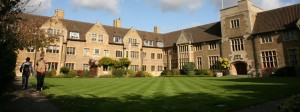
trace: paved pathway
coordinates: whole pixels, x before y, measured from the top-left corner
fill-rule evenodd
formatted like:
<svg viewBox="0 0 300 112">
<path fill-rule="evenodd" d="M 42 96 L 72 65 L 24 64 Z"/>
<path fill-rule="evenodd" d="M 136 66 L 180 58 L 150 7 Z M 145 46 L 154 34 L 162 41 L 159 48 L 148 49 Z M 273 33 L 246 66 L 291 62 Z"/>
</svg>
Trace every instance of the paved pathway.
<svg viewBox="0 0 300 112">
<path fill-rule="evenodd" d="M 29 84 L 29 89 L 25 90 L 22 90 L 21 87 L 21 77 L 16 77 L 16 80 L 11 92 L 5 94 L 5 102 L 1 102 L 4 103 L 1 105 L 0 112 L 60 112 L 60 110 L 40 93 L 36 92 L 35 88 L 30 85 Z"/>
<path fill-rule="evenodd" d="M 278 109 L 278 105 L 279 105 L 284 102 L 288 100 L 288 98 L 281 98 L 283 99 L 279 99 L 277 100 L 271 101 L 261 104 L 255 106 L 251 106 L 251 107 L 235 111 L 233 112 L 281 112 Z"/>
</svg>

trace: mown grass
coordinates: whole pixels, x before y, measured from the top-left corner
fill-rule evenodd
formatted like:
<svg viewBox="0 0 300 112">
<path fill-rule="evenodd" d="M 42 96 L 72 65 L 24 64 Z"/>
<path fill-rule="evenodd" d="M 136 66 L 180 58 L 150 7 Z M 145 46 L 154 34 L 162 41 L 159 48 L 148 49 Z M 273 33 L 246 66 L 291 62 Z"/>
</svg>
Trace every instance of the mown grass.
<svg viewBox="0 0 300 112">
<path fill-rule="evenodd" d="M 239 109 L 271 100 L 289 96 L 295 94 L 300 93 L 300 78 L 249 78 L 227 77 L 220 78 L 208 77 L 159 77 L 155 78 L 101 78 L 97 79 L 59 78 L 45 78 L 46 88 L 43 92 L 56 105 L 64 111 L 105 112 L 169 112 L 208 111 L 230 111 Z M 31 83 L 35 84 L 35 80 L 31 78 Z"/>
</svg>

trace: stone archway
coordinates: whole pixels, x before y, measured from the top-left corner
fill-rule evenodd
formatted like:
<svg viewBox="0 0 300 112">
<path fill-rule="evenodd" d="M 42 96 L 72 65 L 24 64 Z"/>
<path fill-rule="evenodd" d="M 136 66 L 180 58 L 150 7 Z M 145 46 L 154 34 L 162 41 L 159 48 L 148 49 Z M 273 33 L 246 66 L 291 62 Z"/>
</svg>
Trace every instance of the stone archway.
<svg viewBox="0 0 300 112">
<path fill-rule="evenodd" d="M 247 63 L 242 61 L 238 61 L 231 64 L 231 70 L 233 75 L 247 75 Z"/>
</svg>

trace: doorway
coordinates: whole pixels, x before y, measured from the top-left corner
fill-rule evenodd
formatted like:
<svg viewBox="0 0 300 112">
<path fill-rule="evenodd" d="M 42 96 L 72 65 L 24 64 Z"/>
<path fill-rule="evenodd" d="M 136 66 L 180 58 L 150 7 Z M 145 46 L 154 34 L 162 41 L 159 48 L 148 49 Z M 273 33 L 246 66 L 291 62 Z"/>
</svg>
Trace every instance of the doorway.
<svg viewBox="0 0 300 112">
<path fill-rule="evenodd" d="M 247 63 L 242 61 L 236 61 L 238 62 L 234 62 L 232 65 L 232 74 L 235 75 L 247 75 Z"/>
</svg>

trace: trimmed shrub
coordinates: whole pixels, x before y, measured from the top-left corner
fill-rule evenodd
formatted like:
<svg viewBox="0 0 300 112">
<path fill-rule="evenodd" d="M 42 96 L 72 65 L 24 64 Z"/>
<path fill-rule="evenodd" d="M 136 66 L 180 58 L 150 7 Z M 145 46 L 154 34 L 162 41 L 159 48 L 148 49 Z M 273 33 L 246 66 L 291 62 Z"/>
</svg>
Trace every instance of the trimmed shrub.
<svg viewBox="0 0 300 112">
<path fill-rule="evenodd" d="M 172 70 L 172 75 L 180 75 L 180 73 L 179 69 L 175 68 L 173 69 Z"/>
<path fill-rule="evenodd" d="M 127 70 L 123 69 L 117 69 L 119 70 L 114 70 L 112 71 L 112 75 L 116 77 L 122 77 L 127 74 Z"/>
<path fill-rule="evenodd" d="M 45 77 L 49 78 L 57 76 L 56 75 L 56 70 L 54 69 L 48 71 L 46 71 L 45 76 Z"/>
<path fill-rule="evenodd" d="M 173 75 L 172 70 L 163 70 L 161 74 L 161 76 L 165 76 L 166 75 L 170 76 Z"/>
<path fill-rule="evenodd" d="M 76 77 L 77 73 L 76 71 L 72 70 L 70 70 L 67 75 L 70 77 Z"/>
<path fill-rule="evenodd" d="M 203 73 L 205 73 L 202 75 L 213 76 L 214 76 L 214 74 L 212 70 L 208 69 L 203 69 Z"/>
<path fill-rule="evenodd" d="M 188 75 L 190 73 L 188 72 L 194 70 L 195 66 L 195 63 L 193 62 L 189 62 L 187 63 L 182 67 L 182 71 L 184 75 Z"/>
<path fill-rule="evenodd" d="M 199 69 L 195 69 L 194 72 L 195 70 L 195 75 L 204 75 L 204 71 Z"/>
<path fill-rule="evenodd" d="M 279 108 L 280 112 L 300 112 L 300 94 L 298 95 L 292 96 L 289 100 L 284 103 L 280 105 L 279 104 Z"/>
<path fill-rule="evenodd" d="M 144 71 L 138 71 L 135 77 L 152 77 L 152 74 L 148 72 Z"/>
<path fill-rule="evenodd" d="M 297 72 L 296 74 L 295 68 L 297 67 L 291 67 L 285 66 L 287 67 L 282 67 L 280 68 L 275 72 L 275 76 L 296 76 Z"/>
<path fill-rule="evenodd" d="M 84 76 L 86 78 L 91 78 L 91 72 L 89 71 L 84 71 L 83 77 Z"/>
<path fill-rule="evenodd" d="M 115 78 L 115 76 L 111 74 L 103 74 L 105 75 L 101 75 L 97 78 Z"/>
<path fill-rule="evenodd" d="M 61 67 L 60 69 L 60 73 L 67 74 L 69 73 L 70 69 L 67 67 Z"/>
<path fill-rule="evenodd" d="M 137 72 L 133 70 L 128 69 L 127 72 L 128 75 L 129 73 L 129 77 L 135 77 L 135 76 Z"/>
<path fill-rule="evenodd" d="M 195 71 L 189 71 L 188 74 L 188 76 L 194 76 L 195 75 Z"/>
</svg>

